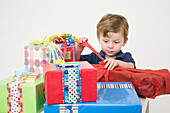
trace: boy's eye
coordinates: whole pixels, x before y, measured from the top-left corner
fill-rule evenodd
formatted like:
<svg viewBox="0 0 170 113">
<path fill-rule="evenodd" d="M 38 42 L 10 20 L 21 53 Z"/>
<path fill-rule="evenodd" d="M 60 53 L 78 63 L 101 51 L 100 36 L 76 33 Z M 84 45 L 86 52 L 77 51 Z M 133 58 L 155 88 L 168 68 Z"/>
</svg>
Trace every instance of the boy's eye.
<svg viewBox="0 0 170 113">
<path fill-rule="evenodd" d="M 116 41 L 114 42 L 117 44 L 120 42 Z"/>
<path fill-rule="evenodd" d="M 103 41 L 106 43 L 109 41 L 105 40 Z"/>
</svg>

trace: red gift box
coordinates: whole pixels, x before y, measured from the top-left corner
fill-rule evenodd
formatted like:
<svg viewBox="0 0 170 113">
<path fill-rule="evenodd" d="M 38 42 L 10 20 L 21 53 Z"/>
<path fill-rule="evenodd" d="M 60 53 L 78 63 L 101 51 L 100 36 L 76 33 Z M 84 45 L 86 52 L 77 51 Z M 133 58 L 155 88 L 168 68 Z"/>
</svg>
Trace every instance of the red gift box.
<svg viewBox="0 0 170 113">
<path fill-rule="evenodd" d="M 46 100 L 48 105 L 55 104 L 60 104 L 65 103 L 66 96 L 65 95 L 66 93 L 64 92 L 67 87 L 63 82 L 65 82 L 65 78 L 64 80 L 63 78 L 65 71 L 62 70 L 66 69 L 68 68 L 64 68 L 64 69 L 59 67 L 55 67 L 56 64 L 52 63 L 49 64 L 44 64 L 44 72 L 45 88 L 45 92 Z M 90 64 L 86 61 L 81 61 L 83 62 L 77 62 L 78 65 L 81 65 L 77 68 L 80 70 L 80 78 L 78 82 L 78 83 L 80 86 L 80 94 L 76 94 L 79 95 L 80 95 L 80 101 L 77 102 L 85 102 L 96 101 L 97 99 L 97 86 L 96 69 Z M 69 86 L 68 90 L 70 88 Z"/>
</svg>

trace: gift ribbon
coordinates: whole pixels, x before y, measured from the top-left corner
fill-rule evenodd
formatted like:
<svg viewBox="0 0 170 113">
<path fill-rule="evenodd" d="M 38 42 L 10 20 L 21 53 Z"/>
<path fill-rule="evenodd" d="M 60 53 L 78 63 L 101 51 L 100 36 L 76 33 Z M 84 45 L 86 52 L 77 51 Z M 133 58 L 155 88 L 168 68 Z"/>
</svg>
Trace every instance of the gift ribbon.
<svg viewBox="0 0 170 113">
<path fill-rule="evenodd" d="M 7 83 L 7 92 L 8 90 L 7 97 L 8 112 L 9 113 L 23 113 L 23 104 L 22 89 L 22 84 L 17 82 L 10 82 L 12 83 Z"/>
<path fill-rule="evenodd" d="M 53 62 L 56 63 L 56 59 L 59 60 L 59 59 L 63 59 L 64 61 L 63 53 L 59 47 L 55 44 L 53 42 L 49 42 L 51 43 L 47 44 L 47 46 L 50 50 L 49 60 L 53 59 Z M 60 53 L 60 56 L 57 54 Z"/>
<path fill-rule="evenodd" d="M 36 79 L 37 81 L 40 77 L 41 79 L 41 74 L 39 73 L 31 73 L 31 75 L 30 73 L 26 79 L 26 82 L 33 82 L 31 83 L 36 82 Z"/>
<path fill-rule="evenodd" d="M 63 97 L 64 95 L 63 99 L 64 97 L 63 101 L 65 101 L 62 103 L 76 103 L 81 102 L 81 85 L 80 70 L 77 68 L 64 68 L 62 69 L 63 73 Z"/>
<path fill-rule="evenodd" d="M 102 82 L 97 82 L 97 88 L 103 88 L 101 89 L 106 88 L 134 88 L 132 84 L 127 83 L 125 84 L 115 84 L 107 82 L 108 83 Z"/>
<path fill-rule="evenodd" d="M 63 33 L 65 34 L 60 35 L 62 36 L 54 35 L 52 37 L 48 37 L 56 43 L 66 43 L 64 42 L 68 43 L 72 43 L 76 42 L 75 38 L 76 40 L 75 36 L 72 36 L 72 35 L 68 33 L 67 34 Z"/>
<path fill-rule="evenodd" d="M 15 75 L 13 77 L 13 81 L 18 81 L 19 83 L 30 82 L 36 82 L 36 80 L 40 78 L 41 74 L 39 73 L 25 72 L 15 71 Z"/>
<path fill-rule="evenodd" d="M 67 62 L 67 63 L 59 65 L 54 65 L 54 67 L 61 68 L 62 70 L 63 76 L 62 74 L 63 80 L 62 79 L 63 83 L 62 81 L 63 84 L 63 103 L 76 103 L 81 102 L 81 80 L 80 71 L 79 67 L 83 66 L 75 62 Z"/>
<path fill-rule="evenodd" d="M 99 62 L 100 65 L 97 72 L 98 73 L 96 74 L 101 76 L 97 76 L 97 81 L 104 75 L 106 82 L 108 82 L 109 70 L 108 70 L 105 68 L 104 67 L 106 63 L 104 62 L 104 58 L 91 46 L 88 42 L 84 42 L 79 44 L 89 48 L 91 50 L 103 61 Z M 99 69 L 99 68 L 102 70 L 101 72 Z M 104 70 L 106 71 L 103 71 Z"/>
<path fill-rule="evenodd" d="M 57 36 L 59 35 L 53 35 L 53 36 L 48 38 L 48 42 L 45 42 L 45 38 L 46 40 L 47 36 L 45 36 L 42 42 L 38 42 L 37 40 L 34 40 L 30 42 L 30 45 L 40 46 L 44 46 L 49 48 L 50 50 L 49 57 L 49 61 L 51 61 L 51 58 L 55 64 L 56 63 L 56 59 L 58 60 L 60 59 L 65 60 L 66 58 L 67 50 L 67 46 L 65 42 L 70 43 L 72 43 L 79 40 L 77 39 L 76 41 L 75 38 L 76 40 L 75 36 L 71 38 L 72 35 L 68 34 L 62 34 L 62 36 L 60 37 Z M 59 48 L 57 44 L 55 44 L 58 40 L 57 38 L 60 38 L 64 45 L 64 52 L 62 52 L 60 48 Z M 63 38 L 64 36 L 65 38 L 65 39 Z M 60 56 L 59 54 L 60 52 Z"/>
<path fill-rule="evenodd" d="M 89 48 L 91 50 L 103 61 L 104 59 L 92 46 L 87 42 L 82 42 L 84 43 L 79 43 L 79 44 Z"/>
<path fill-rule="evenodd" d="M 67 46 L 65 42 L 64 44 L 64 59 L 66 59 L 67 50 Z"/>
<path fill-rule="evenodd" d="M 59 113 L 78 113 L 78 104 L 70 104 L 64 105 L 66 104 L 60 104 L 59 107 Z"/>
</svg>

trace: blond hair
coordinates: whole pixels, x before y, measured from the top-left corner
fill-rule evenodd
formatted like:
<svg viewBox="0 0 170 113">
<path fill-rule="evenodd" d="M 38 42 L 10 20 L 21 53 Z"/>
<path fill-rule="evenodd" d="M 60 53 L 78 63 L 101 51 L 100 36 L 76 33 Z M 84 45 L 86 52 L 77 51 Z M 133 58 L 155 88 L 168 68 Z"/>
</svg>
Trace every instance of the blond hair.
<svg viewBox="0 0 170 113">
<path fill-rule="evenodd" d="M 114 14 L 108 14 L 102 17 L 102 18 L 97 25 L 97 37 L 99 38 L 101 36 L 108 36 L 108 35 L 109 32 L 120 33 L 118 32 L 122 33 L 123 37 L 124 35 L 124 40 L 126 40 L 128 33 L 129 26 L 127 21 L 126 18 L 120 15 Z"/>
</svg>

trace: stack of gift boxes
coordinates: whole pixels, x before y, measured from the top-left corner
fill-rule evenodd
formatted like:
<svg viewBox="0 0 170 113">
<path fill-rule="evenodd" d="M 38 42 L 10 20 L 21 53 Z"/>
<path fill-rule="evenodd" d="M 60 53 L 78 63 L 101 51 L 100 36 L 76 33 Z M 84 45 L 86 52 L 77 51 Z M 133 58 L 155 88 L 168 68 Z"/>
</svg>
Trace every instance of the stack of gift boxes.
<svg viewBox="0 0 170 113">
<path fill-rule="evenodd" d="M 46 43 L 44 40 L 41 42 L 36 41 L 32 41 L 29 46 L 25 46 L 25 68 L 26 72 L 22 73 L 16 74 L 14 78 L 16 78 L 16 75 L 19 76 L 17 80 L 10 77 L 4 80 L 0 81 L 0 113 L 11 113 L 15 112 L 24 113 L 38 113 L 42 111 L 44 106 L 44 113 L 105 113 L 103 112 L 112 113 L 141 113 L 141 104 L 139 99 L 135 91 L 131 82 L 97 82 L 96 69 L 92 65 L 85 61 L 75 62 L 75 42 L 78 42 L 76 38 L 69 34 L 62 34 L 61 36 L 53 35 L 52 37 L 48 37 L 49 40 Z M 42 72 L 43 72 L 43 78 L 36 80 Z M 30 82 L 32 78 L 34 82 Z M 67 62 L 63 62 L 64 59 Z M 18 101 L 14 102 L 14 99 Z M 39 74 L 32 73 L 34 72 Z M 14 84 L 12 83 L 17 82 Z"/>
<path fill-rule="evenodd" d="M 106 113 L 104 112 L 111 113 L 141 113 L 142 109 L 140 101 L 131 82 L 102 82 L 100 83 L 96 81 L 96 71 L 88 62 L 84 61 L 85 62 L 77 62 L 72 64 L 70 63 L 63 65 L 50 64 L 46 64 L 44 65 L 45 87 L 46 103 L 44 105 L 44 112 L 47 113 Z"/>
<path fill-rule="evenodd" d="M 112 113 L 141 113 L 142 109 L 140 101 L 131 82 L 103 82 L 101 83 L 97 82 L 97 72 L 95 68 L 90 64 L 86 61 L 79 61 L 75 62 L 67 62 L 64 64 L 58 64 L 52 63 L 44 64 L 43 69 L 44 67 L 43 77 L 44 75 L 45 87 L 45 91 L 46 101 L 44 105 L 44 112 L 47 113 L 105 113 L 103 112 Z"/>
<path fill-rule="evenodd" d="M 141 104 L 139 99 L 135 91 L 131 82 L 102 82 L 100 83 L 96 81 L 96 71 L 94 67 L 86 61 L 81 61 L 83 62 L 66 63 L 63 65 L 57 65 L 52 63 L 44 65 L 45 90 L 46 102 L 44 105 L 44 112 L 47 113 L 106 113 L 104 112 L 111 113 L 141 113 Z"/>
<path fill-rule="evenodd" d="M 57 59 L 65 59 L 65 61 L 75 61 L 75 41 L 74 36 L 73 38 L 71 34 L 62 34 L 61 36 L 53 35 L 52 37 L 48 37 L 48 41 L 44 41 L 47 37 L 46 36 L 42 42 L 40 42 L 35 40 L 30 42 L 30 45 L 24 47 L 25 59 L 24 63 L 25 67 L 25 71 L 23 72 L 15 72 L 15 75 L 0 81 L 0 113 L 38 113 L 43 111 L 43 106 L 45 102 L 44 84 L 44 80 L 42 76 L 43 70 L 43 65 L 47 63 L 56 62 Z M 15 79 L 17 75 L 18 79 Z"/>
</svg>

